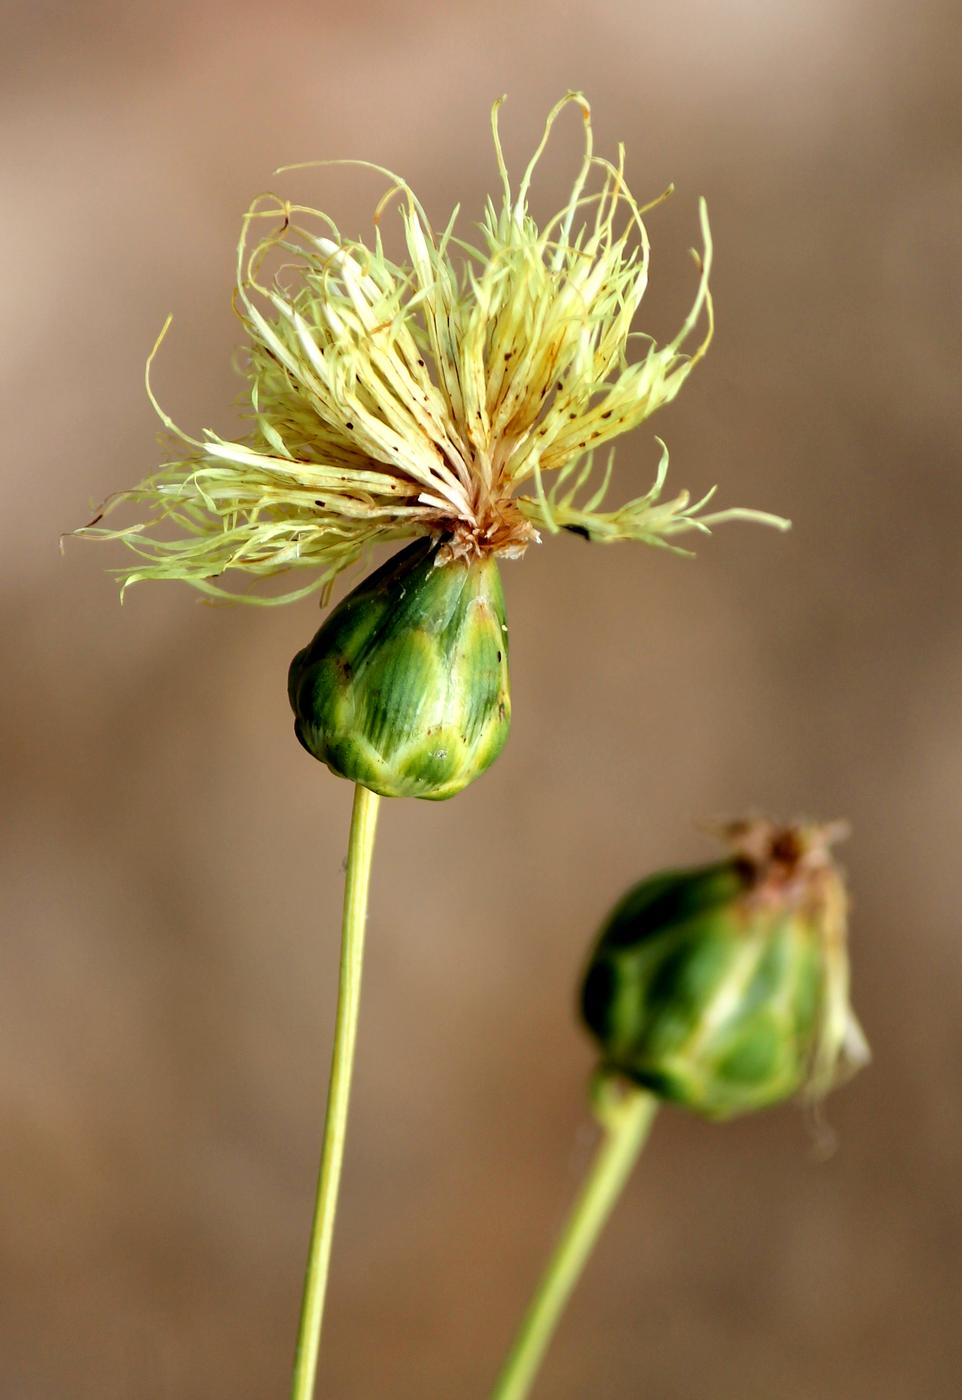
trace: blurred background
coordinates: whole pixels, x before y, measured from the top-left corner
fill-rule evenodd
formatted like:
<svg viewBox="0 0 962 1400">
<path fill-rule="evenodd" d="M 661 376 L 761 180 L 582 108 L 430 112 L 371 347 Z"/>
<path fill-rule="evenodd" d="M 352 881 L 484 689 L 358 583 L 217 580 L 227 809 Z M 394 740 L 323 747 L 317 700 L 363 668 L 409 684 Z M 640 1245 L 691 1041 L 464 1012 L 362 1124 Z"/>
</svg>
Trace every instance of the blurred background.
<svg viewBox="0 0 962 1400">
<path fill-rule="evenodd" d="M 667 1111 L 564 1322 L 536 1394 L 555 1400 L 949 1400 L 961 1386 L 962 979 L 959 974 L 959 649 L 960 47 L 956 5 L 865 0 L 431 4 L 2 3 L 2 58 L 3 421 L 7 432 L 2 550 L 3 924 L 0 994 L 0 1395 L 16 1400 L 269 1398 L 286 1394 L 319 1145 L 335 993 L 340 886 L 351 794 L 294 743 L 285 691 L 287 661 L 319 625 L 316 601 L 276 611 L 205 607 L 186 587 L 140 586 L 118 607 L 112 548 L 56 540 L 160 460 L 142 364 L 167 312 L 176 318 L 155 371 L 160 399 L 187 430 L 235 423 L 230 296 L 238 219 L 254 194 L 273 185 L 330 211 L 348 234 L 366 234 L 384 182 L 358 171 L 271 176 L 282 162 L 359 155 L 403 172 L 439 224 L 460 200 L 466 233 L 496 181 L 487 112 L 502 91 L 505 150 L 518 173 L 555 98 L 578 86 L 592 99 L 600 153 L 624 139 L 635 193 L 679 192 L 649 219 L 654 253 L 644 329 L 670 335 L 691 303 L 698 194 L 708 198 L 716 245 L 717 341 L 674 405 L 619 446 L 619 488 L 644 490 L 667 438 L 673 483 L 792 517 L 791 535 L 730 524 L 684 561 L 656 551 L 555 539 L 504 570 L 511 622 L 515 720 L 509 748 L 485 778 L 452 804 L 388 803 L 382 809 L 355 1093 L 319 1392 L 332 1400 L 452 1400 L 485 1394 L 593 1146 L 583 1091 L 593 1058 L 572 1009 L 587 943 L 614 896 L 651 868 L 715 857 L 696 821 L 748 808 L 849 819 L 856 1003 L 875 1051 L 874 1065 L 829 1104 L 839 1150 L 819 1163 L 804 1115 L 791 1108 L 719 1128 Z M 553 213 L 573 175 L 580 136 L 576 112 L 561 123 L 532 192 L 535 213 Z"/>
</svg>

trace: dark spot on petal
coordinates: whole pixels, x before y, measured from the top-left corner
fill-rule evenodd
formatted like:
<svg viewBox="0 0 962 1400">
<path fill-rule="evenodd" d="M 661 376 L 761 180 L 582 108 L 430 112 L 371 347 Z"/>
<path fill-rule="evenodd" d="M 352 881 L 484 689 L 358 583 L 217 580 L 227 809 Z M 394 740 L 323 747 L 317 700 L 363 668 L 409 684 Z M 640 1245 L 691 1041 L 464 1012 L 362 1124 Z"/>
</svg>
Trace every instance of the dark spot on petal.
<svg viewBox="0 0 962 1400">
<path fill-rule="evenodd" d="M 351 421 L 347 421 L 345 426 L 349 430 L 354 431 L 354 423 Z"/>
<path fill-rule="evenodd" d="M 601 417 L 606 420 L 612 416 L 612 410 L 608 410 L 602 414 Z"/>
</svg>

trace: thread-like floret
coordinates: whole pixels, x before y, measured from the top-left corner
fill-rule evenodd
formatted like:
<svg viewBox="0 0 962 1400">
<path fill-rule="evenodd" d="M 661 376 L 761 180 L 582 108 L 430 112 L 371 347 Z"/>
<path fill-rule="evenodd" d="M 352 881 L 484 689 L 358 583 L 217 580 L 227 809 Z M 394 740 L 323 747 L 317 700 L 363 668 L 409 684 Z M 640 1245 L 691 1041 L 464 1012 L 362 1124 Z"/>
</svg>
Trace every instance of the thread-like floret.
<svg viewBox="0 0 962 1400">
<path fill-rule="evenodd" d="M 675 337 L 661 346 L 632 327 L 649 279 L 649 241 L 641 208 L 625 182 L 623 147 L 613 163 L 594 155 L 588 102 L 573 92 L 556 105 L 515 193 L 500 148 L 497 102 L 491 120 L 502 195 L 486 204 L 477 247 L 454 237 L 456 212 L 439 235 L 406 181 L 375 165 L 391 184 L 377 208 L 371 246 L 342 236 L 328 215 L 273 194 L 257 198 L 243 219 L 237 257 L 235 307 L 245 329 L 250 431 L 235 441 L 206 428 L 199 439 L 180 431 L 150 390 L 150 367 L 166 328 L 148 360 L 148 391 L 166 428 L 190 449 L 136 487 L 113 498 L 83 535 L 122 540 L 140 559 L 123 572 L 124 587 L 142 579 L 181 579 L 211 594 L 225 593 L 221 577 L 234 572 L 264 577 L 301 567 L 314 572 L 308 585 L 279 597 L 247 594 L 248 602 L 281 602 L 324 587 L 373 543 L 423 536 L 446 539 L 438 561 L 483 554 L 517 557 L 540 532 L 568 529 L 596 541 L 636 539 L 659 545 L 736 515 L 786 523 L 757 512 L 734 510 L 708 515 L 684 493 L 662 502 L 667 450 L 651 490 L 613 511 L 601 510 L 612 462 L 593 483 L 594 454 L 672 400 L 712 340 L 711 241 L 704 201 L 700 207 L 703 248 L 694 304 Z M 584 151 L 568 200 L 542 227 L 527 212 L 532 177 L 558 115 L 570 104 L 583 115 Z M 385 252 L 379 222 L 396 196 L 407 259 L 395 263 Z M 115 530 L 99 522 L 121 504 L 147 506 L 149 518 Z M 701 322 L 704 331 L 691 351 L 684 349 Z"/>
</svg>

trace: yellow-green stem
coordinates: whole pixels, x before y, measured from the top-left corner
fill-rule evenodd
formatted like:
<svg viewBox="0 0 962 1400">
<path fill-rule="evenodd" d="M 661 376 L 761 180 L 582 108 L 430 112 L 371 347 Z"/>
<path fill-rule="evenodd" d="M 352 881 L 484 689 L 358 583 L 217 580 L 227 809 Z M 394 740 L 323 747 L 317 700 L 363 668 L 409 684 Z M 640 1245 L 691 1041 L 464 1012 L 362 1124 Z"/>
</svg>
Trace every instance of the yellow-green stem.
<svg viewBox="0 0 962 1400">
<path fill-rule="evenodd" d="M 525 1400 L 565 1307 L 586 1262 L 646 1140 L 658 1103 L 651 1094 L 632 1088 L 606 1107 L 602 1117 L 604 1132 L 585 1181 L 558 1242 L 539 1283 L 492 1394 L 491 1400 Z"/>
<path fill-rule="evenodd" d="M 313 1400 L 324 1304 L 344 1146 L 359 1009 L 363 950 L 371 865 L 379 800 L 378 796 L 360 785 L 355 788 L 345 880 L 338 1002 L 322 1151 L 291 1390 L 291 1400 Z"/>
</svg>

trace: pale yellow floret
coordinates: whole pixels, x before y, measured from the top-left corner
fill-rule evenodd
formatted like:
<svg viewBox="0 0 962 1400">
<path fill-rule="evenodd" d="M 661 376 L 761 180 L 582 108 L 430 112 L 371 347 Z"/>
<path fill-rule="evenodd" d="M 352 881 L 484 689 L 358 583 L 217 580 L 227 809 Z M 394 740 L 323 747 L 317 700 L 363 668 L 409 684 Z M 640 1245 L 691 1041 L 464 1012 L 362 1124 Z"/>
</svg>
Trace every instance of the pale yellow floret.
<svg viewBox="0 0 962 1400">
<path fill-rule="evenodd" d="M 589 104 L 572 92 L 552 109 L 539 145 L 513 195 L 499 140 L 497 102 L 491 120 L 503 197 L 487 203 L 476 248 L 454 237 L 455 214 L 438 237 L 408 184 L 376 165 L 392 184 L 377 209 L 372 246 L 342 237 L 328 215 L 270 194 L 255 201 L 242 222 L 234 305 L 246 331 L 251 425 L 244 441 L 227 440 L 208 429 L 199 440 L 182 433 L 150 396 L 167 428 L 191 448 L 187 457 L 167 463 L 138 487 L 108 502 L 148 505 L 150 520 L 112 531 L 96 522 L 80 533 L 121 540 L 141 558 L 140 566 L 123 571 L 125 586 L 141 579 L 180 578 L 211 594 L 225 594 L 219 577 L 234 570 L 264 577 L 297 567 L 314 571 L 309 584 L 280 598 L 249 596 L 247 601 L 279 603 L 323 587 L 373 543 L 428 534 L 446 537 L 440 560 L 477 551 L 517 557 L 541 530 L 571 529 L 595 541 L 634 539 L 668 546 L 673 536 L 739 516 L 786 523 L 749 510 L 699 514 L 709 498 L 690 506 L 686 492 L 662 503 L 667 450 L 651 490 L 613 511 L 600 511 L 609 476 L 578 505 L 592 473 L 593 453 L 672 400 L 712 339 L 711 242 L 704 202 L 700 207 L 703 244 L 695 302 L 676 336 L 663 347 L 632 329 L 648 280 L 649 244 L 643 214 L 625 182 L 623 148 L 614 164 L 593 156 Z M 557 117 L 571 103 L 583 115 L 584 153 L 567 203 L 541 228 L 527 212 L 530 183 Z M 384 251 L 379 220 L 397 197 L 407 261 L 395 264 Z M 702 320 L 706 329 L 691 351 L 683 349 Z M 629 347 L 641 342 L 645 352 L 629 361 Z M 600 188 L 586 192 L 596 174 Z"/>
</svg>

